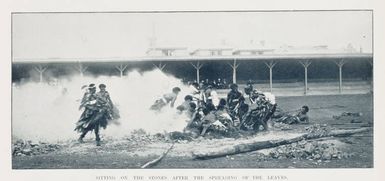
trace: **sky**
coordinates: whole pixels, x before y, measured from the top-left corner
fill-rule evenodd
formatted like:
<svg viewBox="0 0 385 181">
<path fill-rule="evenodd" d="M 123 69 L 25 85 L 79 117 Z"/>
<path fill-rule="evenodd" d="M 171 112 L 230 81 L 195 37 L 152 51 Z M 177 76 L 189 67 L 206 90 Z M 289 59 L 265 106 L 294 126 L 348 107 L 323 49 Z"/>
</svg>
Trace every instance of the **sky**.
<svg viewBox="0 0 385 181">
<path fill-rule="evenodd" d="M 306 11 L 304 12 L 203 12 L 151 13 L 50 13 L 12 14 L 12 29 L 13 57 L 15 62 L 20 59 L 73 58 L 114 58 L 141 57 L 145 55 L 152 42 L 156 47 L 184 47 L 191 51 L 197 48 L 214 48 L 218 47 L 247 48 L 261 46 L 261 41 L 265 42 L 264 46 L 270 48 L 278 48 L 283 45 L 299 46 L 309 46 L 326 45 L 331 49 L 345 49 L 349 43 L 357 49 L 362 48 L 363 52 L 372 53 L 372 12 L 368 11 Z"/>
</svg>

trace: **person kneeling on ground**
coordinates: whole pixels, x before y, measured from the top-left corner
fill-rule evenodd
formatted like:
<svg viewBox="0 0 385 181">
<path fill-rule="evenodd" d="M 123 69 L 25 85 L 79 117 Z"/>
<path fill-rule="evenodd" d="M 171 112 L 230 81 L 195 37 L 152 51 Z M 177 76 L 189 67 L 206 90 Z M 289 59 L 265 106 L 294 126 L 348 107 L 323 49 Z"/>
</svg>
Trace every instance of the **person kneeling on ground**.
<svg viewBox="0 0 385 181">
<path fill-rule="evenodd" d="M 203 115 L 202 107 L 200 107 L 196 110 L 195 111 L 196 105 L 195 103 L 191 103 L 190 106 L 191 106 L 191 110 L 190 110 L 192 113 L 191 119 L 188 121 L 187 125 L 184 130 L 185 133 L 191 133 L 194 138 L 198 137 L 200 135 L 202 128 L 202 118 L 204 114 Z"/>
<path fill-rule="evenodd" d="M 204 115 L 202 119 L 202 130 L 200 134 L 202 136 L 204 136 L 207 131 L 207 130 L 211 125 L 213 123 L 216 121 L 215 108 L 216 107 L 212 104 L 211 103 L 207 104 L 205 109 L 203 111 Z"/>
<path fill-rule="evenodd" d="M 219 121 L 227 127 L 233 127 L 238 125 L 234 125 L 233 121 L 229 113 L 228 112 L 226 105 L 227 104 L 225 99 L 221 98 L 223 99 L 220 99 L 219 104 L 215 113 L 216 116 Z"/>
<path fill-rule="evenodd" d="M 186 95 L 184 98 L 184 101 L 181 105 L 177 106 L 177 108 L 176 109 L 181 112 L 186 111 L 190 109 L 190 103 L 192 103 L 193 99 L 194 98 L 190 95 Z"/>
<path fill-rule="evenodd" d="M 172 89 L 172 93 L 164 94 L 161 99 L 156 100 L 154 104 L 152 105 L 150 109 L 159 111 L 165 106 L 168 104 L 170 104 L 170 107 L 174 107 L 174 104 L 176 100 L 178 95 L 181 90 L 179 87 L 175 87 Z"/>
</svg>

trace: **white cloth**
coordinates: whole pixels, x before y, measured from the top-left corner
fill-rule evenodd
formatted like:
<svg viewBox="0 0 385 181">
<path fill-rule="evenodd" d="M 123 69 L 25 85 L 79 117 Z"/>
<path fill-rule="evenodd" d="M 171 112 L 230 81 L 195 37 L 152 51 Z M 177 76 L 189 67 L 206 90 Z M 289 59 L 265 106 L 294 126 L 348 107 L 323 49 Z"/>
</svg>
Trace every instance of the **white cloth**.
<svg viewBox="0 0 385 181">
<path fill-rule="evenodd" d="M 219 104 L 219 100 L 220 102 L 218 95 L 216 91 L 212 90 L 210 94 L 209 100 L 211 98 L 212 101 L 215 107 L 217 107 Z"/>
<path fill-rule="evenodd" d="M 269 92 L 265 92 L 264 94 L 267 101 L 268 101 L 272 104 L 275 104 L 276 103 L 275 99 L 275 95 L 273 95 L 273 94 Z"/>
</svg>

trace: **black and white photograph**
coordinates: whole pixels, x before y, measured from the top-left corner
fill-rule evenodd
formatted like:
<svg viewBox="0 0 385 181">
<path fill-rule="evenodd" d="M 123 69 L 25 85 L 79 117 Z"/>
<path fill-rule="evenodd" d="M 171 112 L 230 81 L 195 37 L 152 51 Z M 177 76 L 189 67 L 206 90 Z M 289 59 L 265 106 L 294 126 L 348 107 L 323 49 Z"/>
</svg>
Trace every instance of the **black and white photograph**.
<svg viewBox="0 0 385 181">
<path fill-rule="evenodd" d="M 373 54 L 373 10 L 310 10 L 186 11 L 54 12 L 12 12 L 11 17 L 11 85 L 11 170 L 83 169 L 299 169 L 374 168 L 374 108 Z M 210 180 L 230 180 L 219 176 Z"/>
</svg>

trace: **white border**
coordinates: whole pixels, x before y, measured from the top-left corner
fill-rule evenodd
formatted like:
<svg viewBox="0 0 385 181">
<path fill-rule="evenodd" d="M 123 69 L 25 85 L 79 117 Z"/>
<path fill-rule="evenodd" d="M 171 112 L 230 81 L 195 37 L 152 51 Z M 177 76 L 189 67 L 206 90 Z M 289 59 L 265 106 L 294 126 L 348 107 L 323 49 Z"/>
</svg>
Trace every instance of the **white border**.
<svg viewBox="0 0 385 181">
<path fill-rule="evenodd" d="M 384 98 L 384 84 L 381 78 L 385 77 L 384 72 L 380 67 L 384 67 L 384 31 L 384 19 L 385 5 L 379 0 L 364 1 L 360 0 L 321 0 L 313 1 L 303 0 L 279 1 L 275 0 L 265 1 L 215 1 L 193 0 L 184 1 L 180 0 L 161 1 L 151 0 L 131 1 L 119 0 L 115 1 L 101 0 L 86 0 L 82 1 L 76 0 L 8 0 L 0 2 L 0 59 L 1 104 L 0 111 L 1 117 L 0 122 L 0 180 L 97 180 L 95 176 L 102 175 L 119 177 L 127 175 L 130 181 L 134 175 L 186 175 L 190 176 L 197 175 L 205 176 L 216 175 L 249 175 L 260 175 L 266 177 L 270 175 L 284 175 L 290 180 L 347 180 L 351 181 L 366 180 L 383 180 L 384 172 L 384 155 L 385 151 L 382 139 L 385 135 L 383 134 L 384 124 L 384 113 L 382 109 Z M 210 170 L 204 169 L 168 169 L 146 170 L 133 169 L 121 170 L 114 169 L 82 170 L 11 170 L 10 142 L 11 132 L 11 37 L 11 12 L 55 12 L 128 11 L 159 11 L 176 10 L 180 11 L 187 10 L 199 11 L 228 10 L 343 10 L 345 9 L 374 9 L 374 15 L 374 81 L 374 108 L 375 114 L 374 119 L 375 129 L 374 168 L 368 169 L 214 169 Z"/>
</svg>

